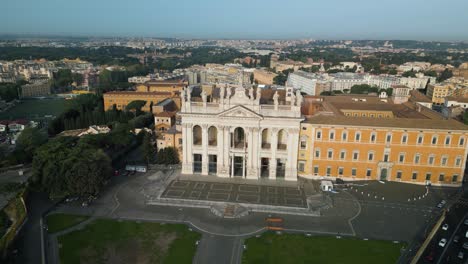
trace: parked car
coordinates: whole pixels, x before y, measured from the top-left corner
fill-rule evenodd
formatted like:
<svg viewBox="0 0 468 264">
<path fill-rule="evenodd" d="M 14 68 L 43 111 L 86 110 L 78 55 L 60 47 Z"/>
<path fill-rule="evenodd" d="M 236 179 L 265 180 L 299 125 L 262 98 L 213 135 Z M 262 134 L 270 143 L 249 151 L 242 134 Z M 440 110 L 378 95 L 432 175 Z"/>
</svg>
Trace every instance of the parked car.
<svg viewBox="0 0 468 264">
<path fill-rule="evenodd" d="M 467 229 L 465 236 L 467 239 L 468 237 L 468 231 Z"/>
<path fill-rule="evenodd" d="M 435 256 L 435 252 L 433 249 L 425 258 L 426 261 L 432 262 L 434 260 Z"/>
<path fill-rule="evenodd" d="M 436 207 L 440 209 L 444 207 L 444 204 L 440 203 L 436 206 Z"/>
<path fill-rule="evenodd" d="M 442 227 L 443 230 L 448 230 L 449 226 L 446 222 Z"/>
<path fill-rule="evenodd" d="M 70 197 L 66 199 L 65 202 L 71 202 L 76 201 L 80 198 L 78 197 Z"/>
<path fill-rule="evenodd" d="M 446 247 L 445 246 L 447 242 L 447 239 L 446 238 L 442 238 L 439 243 L 438 245 L 442 247 Z"/>
<path fill-rule="evenodd" d="M 465 242 L 463 245 L 464 250 L 465 249 L 468 249 L 468 242 Z"/>
<path fill-rule="evenodd" d="M 468 217 L 466 220 L 465 218 L 464 225 L 468 225 Z"/>
<path fill-rule="evenodd" d="M 461 251 L 460 251 L 457 256 L 459 259 L 463 259 L 464 257 L 464 253 Z"/>
<path fill-rule="evenodd" d="M 453 240 L 453 242 L 458 243 L 460 238 L 460 236 L 456 235 Z"/>
</svg>

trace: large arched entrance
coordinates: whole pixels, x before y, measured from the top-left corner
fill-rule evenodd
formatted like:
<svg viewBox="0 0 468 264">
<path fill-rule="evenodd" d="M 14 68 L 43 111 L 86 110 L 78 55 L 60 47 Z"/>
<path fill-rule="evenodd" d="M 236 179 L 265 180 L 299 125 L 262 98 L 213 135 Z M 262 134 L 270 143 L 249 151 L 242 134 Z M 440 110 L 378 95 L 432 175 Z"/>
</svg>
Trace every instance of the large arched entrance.
<svg viewBox="0 0 468 264">
<path fill-rule="evenodd" d="M 380 180 L 382 181 L 386 181 L 387 179 L 388 169 L 386 168 L 382 168 L 380 174 Z"/>
</svg>

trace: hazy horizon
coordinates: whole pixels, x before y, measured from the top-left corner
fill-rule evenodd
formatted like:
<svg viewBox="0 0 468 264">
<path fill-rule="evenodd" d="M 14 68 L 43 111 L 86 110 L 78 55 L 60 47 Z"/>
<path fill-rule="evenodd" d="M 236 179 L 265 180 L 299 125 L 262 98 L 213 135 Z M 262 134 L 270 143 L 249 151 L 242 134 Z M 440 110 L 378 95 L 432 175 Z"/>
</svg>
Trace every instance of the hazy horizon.
<svg viewBox="0 0 468 264">
<path fill-rule="evenodd" d="M 468 1 L 460 0 L 439 1 L 435 0 L 384 0 L 380 1 L 366 0 L 345 1 L 339 0 L 318 1 L 296 0 L 289 1 L 267 0 L 248 1 L 243 0 L 224 2 L 212 0 L 191 1 L 181 0 L 163 0 L 156 2 L 148 0 L 125 1 L 121 0 L 108 0 L 94 1 L 90 0 L 72 1 L 48 0 L 37 1 L 33 0 L 11 0 L 4 3 L 0 13 L 0 35 L 25 35 L 79 37 L 140 37 L 200 39 L 308 39 L 335 40 L 402 40 L 437 41 L 468 41 L 468 31 L 465 27 L 468 23 Z"/>
</svg>

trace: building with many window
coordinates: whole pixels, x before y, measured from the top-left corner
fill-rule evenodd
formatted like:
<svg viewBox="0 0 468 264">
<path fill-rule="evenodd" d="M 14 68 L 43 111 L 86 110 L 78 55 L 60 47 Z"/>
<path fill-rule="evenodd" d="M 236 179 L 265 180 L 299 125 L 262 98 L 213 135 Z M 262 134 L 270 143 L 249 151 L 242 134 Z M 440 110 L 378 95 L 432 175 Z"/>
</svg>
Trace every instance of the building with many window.
<svg viewBox="0 0 468 264">
<path fill-rule="evenodd" d="M 300 108 L 302 101 L 302 96 L 299 92 L 294 95 L 289 103 L 285 101 L 285 91 L 275 91 L 250 88 L 246 89 L 241 80 L 239 85 L 218 88 L 213 92 L 214 96 L 208 100 L 205 91 L 201 95 L 201 100 L 193 100 L 191 87 L 181 93 L 182 106 L 180 114 L 181 119 L 183 143 L 182 174 L 216 175 L 222 177 L 255 179 L 264 178 L 272 179 L 297 180 L 297 158 L 299 139 L 299 127 L 302 120 Z"/>
<path fill-rule="evenodd" d="M 307 116 L 306 120 L 301 124 L 298 157 L 298 170 L 299 176 L 318 179 L 325 178 L 341 178 L 349 180 L 383 180 L 446 186 L 461 186 L 464 173 L 467 154 L 468 126 L 452 119 L 447 119 L 432 110 L 411 102 L 406 102 L 399 104 L 393 103 L 392 98 L 386 101 L 376 97 L 360 96 L 342 96 L 324 97 L 313 102 L 316 106 L 314 113 Z"/>
</svg>

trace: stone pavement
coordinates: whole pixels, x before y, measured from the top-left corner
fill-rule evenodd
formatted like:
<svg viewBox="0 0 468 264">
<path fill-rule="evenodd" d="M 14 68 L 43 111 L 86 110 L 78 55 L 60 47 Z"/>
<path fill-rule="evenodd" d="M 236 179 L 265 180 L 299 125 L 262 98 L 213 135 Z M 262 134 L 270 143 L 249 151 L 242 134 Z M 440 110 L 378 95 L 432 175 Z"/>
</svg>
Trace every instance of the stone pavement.
<svg viewBox="0 0 468 264">
<path fill-rule="evenodd" d="M 298 207 L 307 208 L 305 192 L 300 188 L 276 186 L 245 184 L 217 182 L 196 181 L 182 180 L 174 180 L 169 185 L 164 192 L 161 197 L 166 198 L 172 198 L 192 200 L 200 200 L 219 201 L 231 203 L 243 203 L 262 204 L 274 206 Z"/>
<path fill-rule="evenodd" d="M 404 241 L 410 241 L 418 231 L 418 227 L 424 227 L 435 210 L 434 200 L 427 199 L 427 204 L 410 204 L 403 201 L 382 200 L 376 201 L 360 199 L 350 189 L 341 191 L 337 193 L 329 193 L 320 196 L 329 201 L 329 206 L 322 208 L 320 217 L 277 213 L 273 212 L 253 212 L 241 218 L 222 218 L 211 213 L 209 208 L 188 207 L 181 204 L 174 204 L 170 206 L 159 204 L 147 204 L 149 198 L 163 194 L 166 186 L 176 179 L 180 179 L 176 170 L 153 171 L 143 174 L 139 173 L 125 178 L 119 178 L 106 189 L 98 200 L 89 207 L 83 208 L 74 204 L 66 204 L 59 207 L 55 211 L 76 214 L 82 214 L 119 219 L 174 223 L 185 223 L 203 234 L 196 258 L 197 263 L 239 263 L 242 252 L 239 248 L 244 238 L 264 232 L 266 227 L 265 218 L 270 217 L 280 217 L 284 219 L 284 227 L 286 232 L 294 232 L 318 234 L 359 236 L 364 238 L 385 239 Z M 316 184 L 306 181 L 301 181 L 295 185 L 310 189 L 303 194 L 308 198 L 313 197 L 315 192 Z M 397 191 L 398 186 L 386 185 L 386 187 Z M 405 196 L 413 194 L 402 191 L 398 195 Z M 215 185 L 216 181 L 204 179 L 211 184 Z M 223 250 L 221 245 L 233 250 Z M 262 188 L 267 184 L 261 183 Z"/>
</svg>

